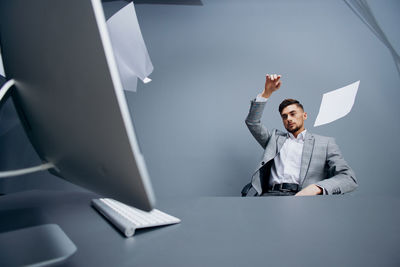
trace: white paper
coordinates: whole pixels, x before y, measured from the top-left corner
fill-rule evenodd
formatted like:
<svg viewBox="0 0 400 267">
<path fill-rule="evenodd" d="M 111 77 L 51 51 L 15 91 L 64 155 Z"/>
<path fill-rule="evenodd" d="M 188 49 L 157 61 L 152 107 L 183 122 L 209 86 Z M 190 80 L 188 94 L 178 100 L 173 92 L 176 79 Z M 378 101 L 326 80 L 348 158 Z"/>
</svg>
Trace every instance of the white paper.
<svg viewBox="0 0 400 267">
<path fill-rule="evenodd" d="M 123 86 L 125 90 L 136 91 L 136 76 L 145 82 L 150 82 L 148 77 L 153 70 L 153 66 L 146 47 L 141 33 L 133 3 L 131 3 L 122 8 L 107 20 L 107 25 L 111 40 L 115 57 Z"/>
<path fill-rule="evenodd" d="M 358 81 L 349 85 L 333 91 L 324 94 L 322 100 L 319 112 L 315 122 L 314 127 L 315 127 L 332 122 L 345 116 L 350 112 L 354 104 L 360 81 Z"/>
<path fill-rule="evenodd" d="M 4 77 L 5 77 L 5 73 L 4 69 L 3 64 L 1 53 L 0 54 L 0 75 Z"/>
</svg>

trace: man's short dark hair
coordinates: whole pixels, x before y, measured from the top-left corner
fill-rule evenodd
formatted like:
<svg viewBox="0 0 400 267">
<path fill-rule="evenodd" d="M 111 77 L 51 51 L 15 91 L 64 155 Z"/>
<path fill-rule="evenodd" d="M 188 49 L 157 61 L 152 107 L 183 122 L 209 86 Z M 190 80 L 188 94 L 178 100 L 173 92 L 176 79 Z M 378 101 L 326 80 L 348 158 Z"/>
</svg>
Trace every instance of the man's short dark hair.
<svg viewBox="0 0 400 267">
<path fill-rule="evenodd" d="M 304 111 L 303 105 L 297 100 L 293 99 L 287 99 L 283 100 L 279 106 L 279 113 L 281 114 L 283 109 L 288 106 L 294 104 L 295 104 L 299 107 Z"/>
</svg>

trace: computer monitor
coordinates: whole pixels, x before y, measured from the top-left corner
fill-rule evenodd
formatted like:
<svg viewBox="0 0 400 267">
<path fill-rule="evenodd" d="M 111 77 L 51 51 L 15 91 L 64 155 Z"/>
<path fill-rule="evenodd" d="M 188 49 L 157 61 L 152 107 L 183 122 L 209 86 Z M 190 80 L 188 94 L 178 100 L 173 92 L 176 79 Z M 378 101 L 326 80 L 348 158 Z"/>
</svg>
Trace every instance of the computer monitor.
<svg viewBox="0 0 400 267">
<path fill-rule="evenodd" d="M 1 0 L 0 5 L 0 41 L 6 78 L 16 80 L 11 95 L 27 135 L 42 161 L 53 163 L 56 167 L 49 172 L 66 180 L 103 195 L 147 211 L 153 208 L 155 200 L 145 162 L 139 148 L 119 75 L 106 25 L 101 0 L 38 0 L 34 1 L 12 0 Z"/>
</svg>

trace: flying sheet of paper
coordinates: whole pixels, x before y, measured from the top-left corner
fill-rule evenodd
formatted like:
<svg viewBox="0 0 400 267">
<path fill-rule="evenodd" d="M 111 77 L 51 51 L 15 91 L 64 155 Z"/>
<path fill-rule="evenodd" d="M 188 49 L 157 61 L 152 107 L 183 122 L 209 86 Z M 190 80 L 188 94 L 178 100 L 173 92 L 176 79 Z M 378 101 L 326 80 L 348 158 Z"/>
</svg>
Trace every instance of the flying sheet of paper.
<svg viewBox="0 0 400 267">
<path fill-rule="evenodd" d="M 5 77 L 5 73 L 4 69 L 3 64 L 1 53 L 0 54 L 0 75 L 4 77 Z"/>
<path fill-rule="evenodd" d="M 358 81 L 351 84 L 341 88 L 324 94 L 322 100 L 319 112 L 315 122 L 314 127 L 315 127 L 332 122 L 347 115 L 351 110 L 355 101 L 356 96 L 358 89 L 360 81 Z"/>
<path fill-rule="evenodd" d="M 115 57 L 124 89 L 131 91 L 136 91 L 137 82 L 137 77 L 141 79 L 145 84 L 152 80 L 147 77 L 153 70 L 153 66 L 143 39 L 133 3 L 131 2 L 117 12 L 107 20 L 107 25 L 111 40 Z"/>
</svg>

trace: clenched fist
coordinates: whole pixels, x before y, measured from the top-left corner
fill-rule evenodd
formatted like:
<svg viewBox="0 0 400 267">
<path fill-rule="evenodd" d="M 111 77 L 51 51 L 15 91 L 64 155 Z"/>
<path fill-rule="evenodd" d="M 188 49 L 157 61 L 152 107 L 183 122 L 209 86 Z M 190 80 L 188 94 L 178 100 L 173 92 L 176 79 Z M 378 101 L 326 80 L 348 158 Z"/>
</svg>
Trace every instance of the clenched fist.
<svg viewBox="0 0 400 267">
<path fill-rule="evenodd" d="M 281 84 L 281 79 L 280 81 L 281 75 L 273 74 L 267 74 L 266 77 L 265 87 L 264 90 L 261 95 L 262 97 L 269 98 L 273 92 L 274 92 L 280 88 Z"/>
</svg>

